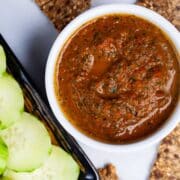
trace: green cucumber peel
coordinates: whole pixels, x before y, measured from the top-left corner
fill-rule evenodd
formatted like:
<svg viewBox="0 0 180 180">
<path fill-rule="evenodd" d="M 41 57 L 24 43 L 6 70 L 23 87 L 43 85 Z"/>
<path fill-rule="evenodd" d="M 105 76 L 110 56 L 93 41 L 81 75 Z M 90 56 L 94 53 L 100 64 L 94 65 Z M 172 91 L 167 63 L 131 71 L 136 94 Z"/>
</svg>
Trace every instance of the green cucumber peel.
<svg viewBox="0 0 180 180">
<path fill-rule="evenodd" d="M 7 164 L 8 156 L 8 147 L 7 146 L 2 139 L 1 137 L 0 139 L 0 175 L 3 173 L 6 168 Z"/>
<path fill-rule="evenodd" d="M 3 48 L 0 44 L 0 76 L 1 76 L 5 73 L 6 69 L 6 56 Z"/>
</svg>

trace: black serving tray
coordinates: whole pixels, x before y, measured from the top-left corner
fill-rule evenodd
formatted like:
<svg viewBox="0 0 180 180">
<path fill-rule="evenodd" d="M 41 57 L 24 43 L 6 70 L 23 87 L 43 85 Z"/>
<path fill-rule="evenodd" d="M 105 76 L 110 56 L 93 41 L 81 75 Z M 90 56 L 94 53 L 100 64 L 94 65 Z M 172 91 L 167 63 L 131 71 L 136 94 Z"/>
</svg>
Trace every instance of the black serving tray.
<svg viewBox="0 0 180 180">
<path fill-rule="evenodd" d="M 8 45 L 3 38 L 1 34 L 0 35 L 0 43 L 3 47 L 5 51 L 7 59 L 7 69 L 10 74 L 18 81 L 23 91 L 25 102 L 25 107 L 26 111 L 27 111 L 39 117 L 39 118 L 45 125 L 49 132 L 50 133 L 53 144 L 59 145 L 61 147 L 66 151 L 70 153 L 79 165 L 81 170 L 80 177 L 79 175 L 79 180 L 98 180 L 99 178 L 95 168 L 84 152 L 73 137 L 66 132 L 65 130 L 57 120 L 54 116 L 49 107 L 48 103 L 43 101 L 33 83 L 28 75 L 14 54 Z"/>
</svg>

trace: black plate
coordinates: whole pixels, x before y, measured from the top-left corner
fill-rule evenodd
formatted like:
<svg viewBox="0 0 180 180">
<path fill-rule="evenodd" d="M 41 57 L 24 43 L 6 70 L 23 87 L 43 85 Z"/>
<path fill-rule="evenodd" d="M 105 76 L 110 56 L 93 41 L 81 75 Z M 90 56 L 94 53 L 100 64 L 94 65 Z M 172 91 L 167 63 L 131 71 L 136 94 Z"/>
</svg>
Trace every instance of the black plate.
<svg viewBox="0 0 180 180">
<path fill-rule="evenodd" d="M 84 152 L 73 137 L 66 132 L 65 130 L 57 120 L 54 116 L 49 107 L 47 102 L 44 102 L 40 96 L 38 92 L 27 73 L 26 73 L 24 69 L 16 57 L 13 53 L 8 45 L 3 38 L 1 34 L 0 35 L 0 43 L 3 47 L 5 51 L 7 59 L 7 68 L 10 74 L 18 81 L 20 85 L 23 90 L 25 101 L 25 107 L 27 111 L 32 113 L 39 117 L 45 124 L 47 127 L 50 133 L 55 139 L 54 141 L 66 151 L 70 153 L 79 165 L 81 169 L 81 171 L 79 179 L 86 180 L 98 180 L 99 178 L 95 168 Z"/>
</svg>

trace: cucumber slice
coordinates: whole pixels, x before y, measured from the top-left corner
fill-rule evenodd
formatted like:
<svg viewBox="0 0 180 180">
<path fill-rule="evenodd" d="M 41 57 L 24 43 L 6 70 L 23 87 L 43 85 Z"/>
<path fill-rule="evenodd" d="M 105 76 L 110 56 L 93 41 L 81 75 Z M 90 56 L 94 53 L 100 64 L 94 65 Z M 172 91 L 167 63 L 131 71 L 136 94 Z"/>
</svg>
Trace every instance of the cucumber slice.
<svg viewBox="0 0 180 180">
<path fill-rule="evenodd" d="M 8 158 L 8 147 L 7 146 L 1 138 L 0 139 L 0 175 L 3 173 L 6 167 Z"/>
<path fill-rule="evenodd" d="M 1 77 L 6 70 L 6 58 L 4 50 L 2 46 L 0 44 L 0 75 Z"/>
<path fill-rule="evenodd" d="M 4 74 L 4 76 L 0 77 L 0 129 L 3 129 L 9 127 L 11 124 L 19 119 L 22 112 L 24 108 L 24 102 L 23 95 L 22 91 L 20 87 L 16 81 L 13 77 L 7 74 Z"/>
<path fill-rule="evenodd" d="M 51 151 L 51 141 L 48 133 L 46 129 L 42 123 L 35 117 L 27 113 L 23 113 L 20 120 L 15 123 L 10 127 L 0 132 L 0 134 L 2 138 L 8 146 L 9 154 L 7 165 L 8 168 L 13 170 L 22 172 L 23 171 L 31 171 L 35 169 L 40 167 L 45 161 L 48 158 Z"/>
<path fill-rule="evenodd" d="M 72 159 L 72 157 L 60 148 L 56 146 L 53 146 L 51 155 L 50 156 L 42 167 L 30 173 L 19 173 L 9 170 L 7 170 L 4 174 L 3 180 L 9 179 L 12 180 L 77 180 L 79 175 L 79 171 L 80 171 L 79 167 L 76 162 Z"/>
</svg>

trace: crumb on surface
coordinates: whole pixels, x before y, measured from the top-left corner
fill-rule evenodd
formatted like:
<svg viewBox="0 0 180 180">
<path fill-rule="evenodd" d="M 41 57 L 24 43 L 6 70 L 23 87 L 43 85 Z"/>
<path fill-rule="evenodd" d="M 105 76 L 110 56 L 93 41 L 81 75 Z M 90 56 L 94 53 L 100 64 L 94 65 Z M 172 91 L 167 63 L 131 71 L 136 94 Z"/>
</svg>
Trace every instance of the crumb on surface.
<svg viewBox="0 0 180 180">
<path fill-rule="evenodd" d="M 115 166 L 111 164 L 108 164 L 104 167 L 99 169 L 98 170 L 100 176 L 100 180 L 118 180 L 118 178 Z"/>
</svg>

